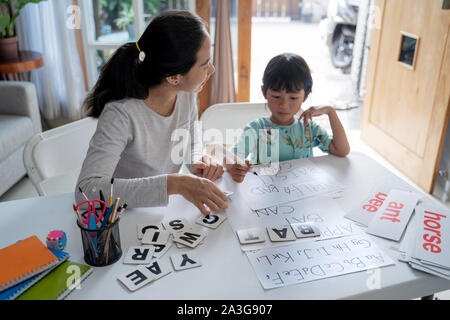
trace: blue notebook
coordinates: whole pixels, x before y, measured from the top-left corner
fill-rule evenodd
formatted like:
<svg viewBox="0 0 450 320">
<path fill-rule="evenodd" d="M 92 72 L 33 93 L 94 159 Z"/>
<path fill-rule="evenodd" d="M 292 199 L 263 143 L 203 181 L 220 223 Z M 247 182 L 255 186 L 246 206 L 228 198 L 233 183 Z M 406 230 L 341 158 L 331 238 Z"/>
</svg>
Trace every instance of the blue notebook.
<svg viewBox="0 0 450 320">
<path fill-rule="evenodd" d="M 49 248 L 50 251 L 58 258 L 58 262 L 51 268 L 34 276 L 33 277 L 18 284 L 4 291 L 0 292 L 0 300 L 14 300 L 20 295 L 44 277 L 55 268 L 63 262 L 69 258 L 69 253 L 61 251 L 56 250 Z"/>
</svg>

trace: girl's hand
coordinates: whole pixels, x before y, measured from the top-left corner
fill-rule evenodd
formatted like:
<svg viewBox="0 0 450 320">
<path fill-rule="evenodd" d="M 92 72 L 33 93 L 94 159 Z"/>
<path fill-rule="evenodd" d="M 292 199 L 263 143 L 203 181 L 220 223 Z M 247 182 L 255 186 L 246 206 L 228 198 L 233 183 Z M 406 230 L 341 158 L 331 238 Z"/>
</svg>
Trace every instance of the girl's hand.
<svg viewBox="0 0 450 320">
<path fill-rule="evenodd" d="M 307 126 L 312 117 L 319 116 L 324 114 L 328 115 L 331 127 L 333 138 L 329 145 L 329 149 L 330 153 L 337 156 L 344 157 L 350 152 L 350 146 L 347 139 L 344 128 L 342 125 L 334 108 L 329 106 L 328 106 L 318 108 L 316 107 L 311 107 L 305 111 L 301 114 L 299 119 L 303 118 L 305 126 Z"/>
<path fill-rule="evenodd" d="M 252 166 L 249 160 L 245 160 L 246 165 L 237 164 L 227 165 L 227 169 L 229 172 L 231 176 L 234 181 L 240 183 L 244 180 L 246 174 L 250 169 L 251 171 Z"/>
<path fill-rule="evenodd" d="M 223 166 L 218 163 L 215 159 L 207 155 L 204 155 L 201 160 L 197 162 L 192 165 L 192 173 L 198 175 L 202 175 L 202 177 L 208 179 L 212 181 L 214 181 L 218 179 L 223 175 L 224 171 Z"/>
<path fill-rule="evenodd" d="M 314 106 L 309 108 L 300 115 L 299 120 L 303 118 L 304 123 L 305 127 L 311 119 L 312 121 L 312 117 L 315 117 L 320 116 L 325 114 L 329 116 L 330 112 L 335 112 L 335 111 L 332 107 L 328 106 L 322 107 L 314 107 Z"/>
<path fill-rule="evenodd" d="M 207 179 L 189 175 L 173 174 L 169 174 L 167 178 L 167 194 L 180 194 L 187 200 L 194 204 L 204 215 L 208 215 L 213 211 L 219 211 L 228 207 L 228 198 L 214 183 Z"/>
</svg>

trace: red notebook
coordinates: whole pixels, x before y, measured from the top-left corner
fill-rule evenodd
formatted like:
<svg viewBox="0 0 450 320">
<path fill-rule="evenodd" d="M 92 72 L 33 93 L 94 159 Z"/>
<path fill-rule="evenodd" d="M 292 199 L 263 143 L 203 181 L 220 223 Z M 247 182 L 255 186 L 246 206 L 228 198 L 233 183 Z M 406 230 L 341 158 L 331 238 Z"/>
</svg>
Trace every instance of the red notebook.
<svg viewBox="0 0 450 320">
<path fill-rule="evenodd" d="M 6 247 L 0 250 L 0 292 L 30 278 L 35 275 L 46 270 L 59 262 L 57 258 L 36 236 L 32 236 L 23 240 Z"/>
</svg>

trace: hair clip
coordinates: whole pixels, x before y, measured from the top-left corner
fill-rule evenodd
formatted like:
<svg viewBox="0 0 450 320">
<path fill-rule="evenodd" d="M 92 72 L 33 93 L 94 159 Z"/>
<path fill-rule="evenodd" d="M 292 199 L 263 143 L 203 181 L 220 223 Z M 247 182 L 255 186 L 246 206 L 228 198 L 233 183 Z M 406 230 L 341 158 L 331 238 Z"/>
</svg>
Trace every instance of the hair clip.
<svg viewBox="0 0 450 320">
<path fill-rule="evenodd" d="M 145 60 L 145 53 L 144 51 L 140 51 L 139 56 L 139 61 L 142 62 Z"/>
<path fill-rule="evenodd" d="M 138 41 L 135 42 L 137 48 L 139 52 L 139 61 L 142 62 L 145 60 L 145 52 L 141 50 L 139 46 Z"/>
</svg>

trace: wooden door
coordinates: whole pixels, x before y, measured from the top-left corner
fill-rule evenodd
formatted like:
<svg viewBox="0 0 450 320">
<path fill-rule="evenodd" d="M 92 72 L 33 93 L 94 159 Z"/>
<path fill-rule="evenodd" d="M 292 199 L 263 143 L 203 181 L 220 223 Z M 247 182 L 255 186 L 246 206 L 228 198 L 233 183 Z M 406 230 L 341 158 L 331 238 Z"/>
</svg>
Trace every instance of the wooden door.
<svg viewBox="0 0 450 320">
<path fill-rule="evenodd" d="M 449 113 L 450 79 L 450 10 L 443 10 L 443 0 L 377 0 L 375 13 L 380 16 L 376 17 L 372 36 L 367 81 L 367 91 L 364 102 L 361 132 L 361 138 L 412 180 L 427 192 L 432 192 L 433 186 L 447 128 Z"/>
</svg>

